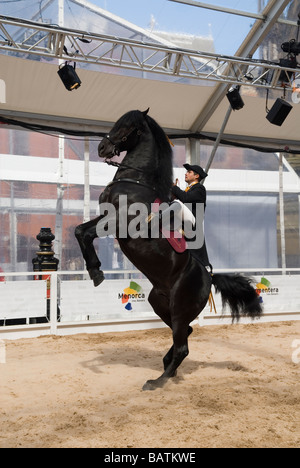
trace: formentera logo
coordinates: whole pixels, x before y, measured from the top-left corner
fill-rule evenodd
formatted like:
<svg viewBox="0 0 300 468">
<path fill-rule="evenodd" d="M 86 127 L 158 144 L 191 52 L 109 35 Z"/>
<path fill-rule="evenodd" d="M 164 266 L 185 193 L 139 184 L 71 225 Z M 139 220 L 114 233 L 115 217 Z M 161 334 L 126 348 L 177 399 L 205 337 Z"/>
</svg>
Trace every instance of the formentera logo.
<svg viewBox="0 0 300 468">
<path fill-rule="evenodd" d="M 264 296 L 267 295 L 278 295 L 279 293 L 279 288 L 277 287 L 273 287 L 271 283 L 267 278 L 263 277 L 262 277 L 260 282 L 256 285 L 256 291 L 259 297 L 262 304 L 264 301 Z"/>
<path fill-rule="evenodd" d="M 141 302 L 145 302 L 146 298 L 146 296 L 141 286 L 137 283 L 133 281 L 131 281 L 129 287 L 125 288 L 123 292 L 122 293 L 118 293 L 118 299 L 122 301 L 122 303 L 127 311 L 132 311 L 133 309 L 133 303 Z"/>
</svg>

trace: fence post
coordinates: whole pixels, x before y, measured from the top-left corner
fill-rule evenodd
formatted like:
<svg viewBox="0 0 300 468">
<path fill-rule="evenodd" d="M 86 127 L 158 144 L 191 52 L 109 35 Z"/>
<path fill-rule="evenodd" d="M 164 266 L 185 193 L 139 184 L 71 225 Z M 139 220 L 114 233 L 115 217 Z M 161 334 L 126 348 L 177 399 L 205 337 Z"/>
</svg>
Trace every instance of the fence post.
<svg viewBox="0 0 300 468">
<path fill-rule="evenodd" d="M 58 276 L 57 272 L 53 272 L 52 271 L 51 276 L 50 303 L 50 334 L 55 335 L 57 334 L 57 318 L 58 320 L 57 314 L 58 292 Z"/>
<path fill-rule="evenodd" d="M 59 261 L 58 259 L 54 257 L 55 253 L 52 249 L 53 244 L 52 243 L 55 238 L 54 233 L 53 235 L 50 228 L 41 228 L 40 232 L 37 236 L 37 240 L 40 242 L 39 246 L 39 250 L 36 257 L 32 260 L 33 265 L 33 269 L 36 274 L 35 277 L 36 280 L 47 280 L 47 320 L 50 320 L 50 310 L 51 282 L 49 272 L 53 271 L 57 271 L 58 267 Z"/>
</svg>

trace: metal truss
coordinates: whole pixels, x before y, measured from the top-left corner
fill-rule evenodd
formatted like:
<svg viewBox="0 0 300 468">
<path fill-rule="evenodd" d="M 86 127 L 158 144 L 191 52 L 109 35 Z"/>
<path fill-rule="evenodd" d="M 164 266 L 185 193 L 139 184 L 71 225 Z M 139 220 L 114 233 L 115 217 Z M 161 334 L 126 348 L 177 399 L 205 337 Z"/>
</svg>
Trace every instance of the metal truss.
<svg viewBox="0 0 300 468">
<path fill-rule="evenodd" d="M 232 85 L 246 85 L 251 87 L 280 90 L 284 87 L 288 90 L 293 90 L 295 80 L 300 78 L 300 68 L 284 68 L 277 63 L 232 56 L 224 56 L 196 51 L 170 47 L 154 42 L 147 42 L 62 28 L 55 25 L 51 25 L 9 17 L 0 16 L 0 50 L 4 53 L 11 55 L 23 57 L 45 57 L 51 60 L 57 60 L 81 62 L 87 65 L 111 67 L 138 71 L 142 73 L 156 73 L 177 79 L 186 79 L 203 80 Z"/>
</svg>

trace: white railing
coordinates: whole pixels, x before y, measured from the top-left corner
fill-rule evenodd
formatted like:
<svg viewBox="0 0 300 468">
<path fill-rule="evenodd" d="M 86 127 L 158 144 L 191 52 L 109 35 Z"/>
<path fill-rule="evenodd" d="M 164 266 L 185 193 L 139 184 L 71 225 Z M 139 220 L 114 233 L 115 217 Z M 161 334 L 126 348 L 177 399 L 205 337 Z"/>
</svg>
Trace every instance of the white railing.
<svg viewBox="0 0 300 468">
<path fill-rule="evenodd" d="M 56 335 L 63 335 L 79 333 L 98 333 L 129 330 L 155 328 L 164 326 L 160 319 L 155 315 L 147 299 L 152 286 L 137 270 L 105 271 L 107 279 L 100 287 L 94 288 L 85 271 L 64 271 L 41 273 L 50 277 L 50 297 L 47 293 L 47 281 L 33 281 L 34 272 L 0 273 L 0 279 L 4 277 L 6 282 L 0 281 L 0 339 L 14 339 L 51 334 Z M 281 269 L 268 269 L 226 270 L 226 273 L 243 273 L 253 275 L 257 285 L 263 280 L 261 296 L 264 306 L 264 316 L 260 321 L 300 320 L 300 269 L 293 268 L 285 271 Z M 199 325 L 227 324 L 232 322 L 229 312 L 222 313 L 221 296 L 214 294 L 217 313 L 207 305 L 199 318 Z M 24 324 L 14 324 L 14 320 L 23 318 Z M 225 270 L 216 270 L 215 273 L 225 273 Z M 117 276 L 117 280 L 108 278 Z"/>
</svg>

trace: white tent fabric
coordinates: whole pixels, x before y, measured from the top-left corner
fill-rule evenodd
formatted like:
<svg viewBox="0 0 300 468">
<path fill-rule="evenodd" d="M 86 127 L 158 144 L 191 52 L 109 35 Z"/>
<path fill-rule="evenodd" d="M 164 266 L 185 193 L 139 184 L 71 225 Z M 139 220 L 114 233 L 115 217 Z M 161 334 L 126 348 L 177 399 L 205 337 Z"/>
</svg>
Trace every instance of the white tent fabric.
<svg viewBox="0 0 300 468">
<path fill-rule="evenodd" d="M 78 90 L 71 92 L 66 91 L 57 74 L 58 67 L 54 65 L 0 55 L 0 78 L 6 82 L 6 103 L 1 105 L 0 114 L 16 115 L 21 114 L 34 117 L 39 115 L 48 120 L 54 119 L 77 121 L 78 125 L 84 123 L 94 125 L 111 124 L 127 111 L 135 109 L 145 110 L 150 107 L 152 117 L 158 120 L 163 127 L 178 130 L 188 131 L 199 111 L 199 107 L 206 99 L 211 87 L 191 86 L 182 84 L 148 80 L 125 76 L 84 70 L 77 70 L 83 84 Z"/>
<path fill-rule="evenodd" d="M 187 84 L 173 83 L 166 82 L 84 70 L 78 72 L 83 83 L 80 89 L 73 92 L 66 92 L 59 79 L 55 65 L 0 55 L 0 78 L 6 85 L 6 102 L 1 104 L 0 115 L 16 117 L 31 117 L 37 122 L 39 118 L 50 122 L 53 126 L 58 120 L 63 128 L 63 122 L 75 122 L 79 125 L 91 126 L 99 131 L 105 127 L 110 126 L 124 113 L 133 109 L 143 110 L 150 107 L 152 116 L 165 128 L 174 132 L 188 132 L 201 109 L 214 93 L 215 87 L 211 85 L 192 86 Z M 266 118 L 266 103 L 265 96 L 243 96 L 245 106 L 242 110 L 233 112 L 226 129 L 224 136 L 237 136 L 250 141 L 258 141 L 262 145 L 267 143 L 280 144 L 283 151 L 285 146 L 300 147 L 299 133 L 300 105 L 295 105 L 285 124 L 281 127 L 273 126 Z M 205 133 L 218 134 L 223 122 L 229 104 L 226 98 L 201 131 Z M 269 100 L 269 107 L 273 101 Z"/>
</svg>

